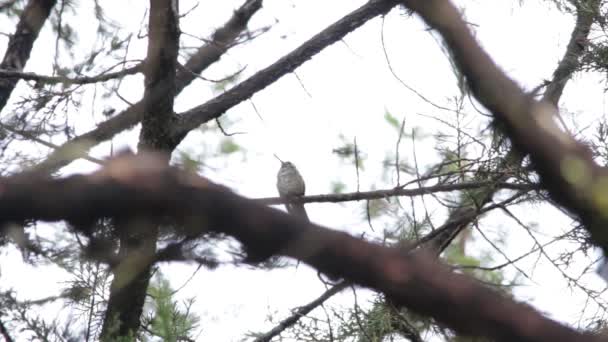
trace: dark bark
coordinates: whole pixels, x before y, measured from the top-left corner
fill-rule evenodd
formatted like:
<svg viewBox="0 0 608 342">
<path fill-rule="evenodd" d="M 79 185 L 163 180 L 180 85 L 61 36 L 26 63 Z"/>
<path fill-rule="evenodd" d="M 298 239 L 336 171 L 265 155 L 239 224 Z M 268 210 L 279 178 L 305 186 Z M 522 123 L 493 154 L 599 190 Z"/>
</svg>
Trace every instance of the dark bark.
<svg viewBox="0 0 608 342">
<path fill-rule="evenodd" d="M 170 141 L 167 134 L 170 130 L 175 92 L 175 77 L 179 43 L 179 13 L 176 0 L 150 0 L 150 7 L 147 57 L 143 67 L 145 78 L 145 88 L 143 102 L 143 115 L 139 146 L 139 150 L 158 150 L 170 154 L 175 146 Z M 115 225 L 118 232 L 120 244 L 119 257 L 122 261 L 113 271 L 113 277 L 101 335 L 103 340 L 114 340 L 118 337 L 136 336 L 140 325 L 140 318 L 142 314 L 156 251 L 156 245 L 159 230 L 156 222 L 145 217 L 140 217 L 135 220 L 115 220 Z"/>
<path fill-rule="evenodd" d="M 166 157 L 141 156 L 122 157 L 108 163 L 103 169 L 88 176 L 73 176 L 63 179 L 46 179 L 39 177 L 20 177 L 0 180 L 0 224 L 27 219 L 46 220 L 68 220 L 81 227 L 99 217 L 114 217 L 121 220 L 131 217 L 145 217 L 152 219 L 172 217 L 180 226 L 200 234 L 211 231 L 232 236 L 241 242 L 245 249 L 249 262 L 260 262 L 273 255 L 282 255 L 300 260 L 322 272 L 384 293 L 391 302 L 431 317 L 462 334 L 484 336 L 500 341 L 600 341 L 600 337 L 581 333 L 544 317 L 529 306 L 517 303 L 484 286 L 464 275 L 455 273 L 437 263 L 434 257 L 419 253 L 409 254 L 398 248 L 391 248 L 364 241 L 344 233 L 301 221 L 289 215 L 241 197 L 192 173 L 181 172 L 166 165 Z"/>
<path fill-rule="evenodd" d="M 30 0 L 21 15 L 14 34 L 10 36 L 7 49 L 0 65 L 0 69 L 5 70 L 18 71 L 22 71 L 30 57 L 31 51 L 40 31 L 49 15 L 57 0 Z M 2 78 L 0 81 L 0 111 L 4 108 L 7 102 L 19 79 L 11 78 Z"/>
<path fill-rule="evenodd" d="M 565 52 L 553 74 L 552 79 L 546 88 L 543 98 L 557 106 L 566 85 L 580 65 L 580 60 L 585 50 L 582 42 L 586 42 L 596 14 L 599 8 L 599 1 L 592 1 L 584 8 L 578 8 L 576 15 L 576 22 Z M 484 192 L 479 193 L 473 204 L 458 208 L 452 212 L 447 220 L 438 230 L 438 234 L 428 242 L 428 246 L 438 255 L 442 253 L 456 236 L 464 229 L 470 226 L 478 217 L 478 207 L 482 207 L 491 201 L 494 195 L 501 188 L 490 185 Z M 519 168 L 522 160 L 521 153 L 512 148 L 500 162 L 497 169 L 504 174 L 494 178 L 496 182 L 505 182 L 511 177 L 511 173 L 505 171 Z"/>
<path fill-rule="evenodd" d="M 491 111 L 497 121 L 503 125 L 505 132 L 521 155 L 529 155 L 541 178 L 541 183 L 554 201 L 579 217 L 584 226 L 590 233 L 592 241 L 603 249 L 604 254 L 608 256 L 608 232 L 605 228 L 608 224 L 608 202 L 605 197 L 608 192 L 608 171 L 595 163 L 590 149 L 559 128 L 554 120 L 557 110 L 553 104 L 547 101 L 536 101 L 502 72 L 481 48 L 459 15 L 458 10 L 448 1 L 442 0 L 419 1 L 415 0 L 403 0 L 404 4 L 422 16 L 427 23 L 441 34 L 450 49 L 459 68 L 466 77 L 470 88 L 478 101 Z"/>
<path fill-rule="evenodd" d="M 228 20 L 224 26 L 215 31 L 209 44 L 202 45 L 193 56 L 192 55 L 183 68 L 178 71 L 176 78 L 177 93 L 181 92 L 183 88 L 190 84 L 196 77 L 210 65 L 218 61 L 227 50 L 234 45 L 237 39 L 246 29 L 249 21 L 252 17 L 262 6 L 262 0 L 247 0 L 242 6 L 235 11 L 232 17 Z"/>
<path fill-rule="evenodd" d="M 577 2 L 576 15 L 576 22 L 564 55 L 560 61 L 556 69 L 553 74 L 553 78 L 545 90 L 544 99 L 552 103 L 557 106 L 560 98 L 567 83 L 578 69 L 580 65 L 580 60 L 588 44 L 588 36 L 592 25 L 599 12 L 600 1 L 595 0 L 586 1 L 584 7 Z"/>
</svg>

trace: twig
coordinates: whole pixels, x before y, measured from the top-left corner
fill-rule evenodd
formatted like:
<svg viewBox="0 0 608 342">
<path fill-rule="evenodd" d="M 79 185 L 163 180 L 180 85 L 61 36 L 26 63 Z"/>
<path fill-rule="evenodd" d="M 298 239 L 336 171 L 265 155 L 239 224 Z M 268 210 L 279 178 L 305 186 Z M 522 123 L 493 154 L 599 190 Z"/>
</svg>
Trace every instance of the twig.
<svg viewBox="0 0 608 342">
<path fill-rule="evenodd" d="M 266 205 L 275 205 L 289 203 L 310 203 L 314 202 L 321 203 L 333 203 L 364 200 L 379 199 L 397 196 L 418 196 L 440 192 L 444 192 L 474 189 L 494 185 L 498 188 L 525 191 L 529 191 L 539 189 L 539 186 L 534 184 L 525 184 L 502 182 L 497 182 L 491 180 L 487 181 L 474 181 L 455 184 L 442 184 L 412 189 L 407 189 L 397 188 L 382 190 L 376 190 L 364 192 L 359 192 L 336 194 L 312 195 L 291 199 L 286 199 L 278 197 L 253 199 L 257 202 Z"/>
<path fill-rule="evenodd" d="M 42 75 L 31 72 L 25 72 L 10 70 L 0 69 L 0 78 L 17 79 L 40 82 L 40 83 L 53 84 L 61 83 L 66 84 L 76 84 L 81 85 L 108 81 L 114 79 L 123 77 L 127 75 L 132 75 L 141 72 L 142 64 L 140 63 L 136 65 L 116 72 L 108 72 L 93 76 L 81 76 L 72 78 L 64 76 L 52 76 Z"/>
</svg>

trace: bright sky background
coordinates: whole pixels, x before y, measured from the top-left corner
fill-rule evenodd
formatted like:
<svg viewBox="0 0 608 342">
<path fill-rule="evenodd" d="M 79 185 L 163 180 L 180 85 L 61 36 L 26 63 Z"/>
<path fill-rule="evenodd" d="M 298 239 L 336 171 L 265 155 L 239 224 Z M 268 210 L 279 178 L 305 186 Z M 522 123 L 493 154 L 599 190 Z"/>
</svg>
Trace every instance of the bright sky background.
<svg viewBox="0 0 608 342">
<path fill-rule="evenodd" d="M 386 155 L 393 155 L 398 134 L 382 119 L 386 110 L 405 122 L 406 133 L 417 127 L 425 139 L 415 142 L 416 159 L 422 170 L 438 161 L 430 134 L 446 127 L 422 115 L 433 115 L 449 121 L 451 113 L 439 111 L 402 86 L 388 70 L 380 37 L 383 26 L 385 47 L 396 75 L 424 96 L 441 105 L 458 94 L 455 78 L 448 61 L 433 36 L 417 18 L 408 18 L 402 10 L 394 10 L 383 20 L 377 18 L 319 54 L 295 71 L 303 84 L 291 73 L 252 98 L 263 120 L 257 116 L 250 101 L 231 109 L 222 119 L 230 132 L 247 132 L 236 140 L 248 152 L 205 160 L 200 173 L 249 197 L 276 196 L 275 179 L 279 166 L 272 153 L 296 164 L 306 181 L 308 194 L 330 193 L 332 182 L 340 180 L 347 185 L 346 192 L 356 191 L 356 174 L 351 164 L 340 162 L 331 149 L 341 146 L 340 133 L 350 142 L 355 138 L 366 159 L 360 178 L 360 190 L 394 187 L 396 179 L 383 179 L 381 164 Z M 289 309 L 309 302 L 325 290 L 313 271 L 305 267 L 268 272 L 226 265 L 214 271 L 200 270 L 178 294 L 180 298 L 196 297 L 196 310 L 203 317 L 201 340 L 238 341 L 250 330 L 263 331 L 274 326 L 266 321 L 270 314 L 278 321 L 289 313 Z M 529 90 L 550 77 L 566 46 L 574 21 L 573 16 L 557 12 L 547 1 L 527 0 L 521 7 L 514 0 L 474 1 L 456 1 L 466 8 L 466 19 L 473 25 L 482 44 L 507 73 Z M 252 29 L 274 24 L 271 30 L 249 44 L 232 49 L 221 61 L 202 75 L 209 79 L 221 79 L 246 65 L 242 79 L 273 62 L 365 1 L 291 1 L 267 0 L 249 25 Z M 533 271 L 535 283 L 528 281 L 516 291 L 519 296 L 556 319 L 574 323 L 579 316 L 585 297 L 566 288 L 566 282 L 554 267 L 542 260 Z M 3 256 L 0 270 L 4 281 L 10 280 L 24 298 L 38 298 L 57 294 L 65 275 L 52 268 L 42 270 L 24 266 L 14 251 Z M 562 102 L 568 111 L 576 114 L 577 126 L 583 127 L 605 113 L 604 84 L 598 75 L 577 75 L 566 89 Z M 363 202 L 342 204 L 311 204 L 306 207 L 312 220 L 328 227 L 372 235 L 363 214 Z M 243 1 L 204 1 L 181 22 L 182 31 L 206 37 L 226 20 Z M 490 236 L 503 235 L 506 239 L 507 253 L 514 259 L 533 244 L 523 230 L 502 215 L 492 215 L 483 221 Z M 526 222 L 541 222 L 539 229 L 553 235 L 568 228 L 569 220 L 552 208 L 540 206 L 533 210 L 517 211 Z M 122 1 L 108 13 L 111 18 L 138 31 L 147 1 Z M 51 62 L 46 51 L 53 48 L 54 40 L 47 26 L 36 45 L 26 70 L 49 74 Z M 175 111 L 180 112 L 202 103 L 214 95 L 211 84 L 198 80 L 178 97 Z M 138 133 L 131 130 L 96 148 L 90 155 L 101 157 L 124 146 L 136 147 Z M 196 155 L 204 144 L 213 149 L 219 140 L 216 136 L 194 132 L 178 148 Z M 195 265 L 172 264 L 161 268 L 174 287 L 179 287 L 191 277 Z M 101 106 L 85 108 L 73 118 L 81 134 L 101 120 Z M 127 78 L 121 94 L 132 102 L 139 100 L 143 90 L 143 80 L 140 76 Z M 80 41 L 93 44 L 95 31 L 84 8 L 78 15 Z M 488 125 L 477 113 L 470 111 L 464 123 L 471 129 Z M 131 44 L 131 58 L 144 58 L 146 51 L 144 38 Z M 81 160 L 65 169 L 65 173 L 90 171 L 97 166 Z M 401 159 L 413 162 L 413 145 L 407 141 L 400 146 Z M 474 254 L 492 250 L 484 241 L 478 239 L 468 248 Z M 195 1 L 180 1 L 181 12 L 191 9 Z M 3 33 L 13 31 L 14 23 L 0 22 Z M 347 292 L 338 299 L 348 305 L 353 297 Z M 437 212 L 433 223 L 441 225 L 445 213 Z M 524 269 L 529 269 L 536 259 L 517 263 Z M 191 46 L 201 44 L 197 40 L 181 37 Z M 6 37 L 0 37 L 0 48 L 6 46 Z M 2 113 L 2 119 L 9 114 L 10 104 Z M 116 102 L 116 110 L 126 108 L 124 104 Z M 40 234 L 53 235 L 50 229 Z M 497 255 L 496 264 L 504 261 Z"/>
</svg>

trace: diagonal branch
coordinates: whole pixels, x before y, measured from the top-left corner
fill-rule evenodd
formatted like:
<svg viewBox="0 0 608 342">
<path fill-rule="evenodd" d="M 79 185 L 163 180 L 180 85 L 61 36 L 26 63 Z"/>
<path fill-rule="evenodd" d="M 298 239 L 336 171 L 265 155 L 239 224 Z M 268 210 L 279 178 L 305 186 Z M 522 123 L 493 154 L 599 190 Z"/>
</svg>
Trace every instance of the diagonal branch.
<svg viewBox="0 0 608 342">
<path fill-rule="evenodd" d="M 176 93 L 179 93 L 210 65 L 218 61 L 227 50 L 234 45 L 236 41 L 247 28 L 247 25 L 250 19 L 262 6 L 262 0 L 247 0 L 242 6 L 235 11 L 233 15 L 224 26 L 215 31 L 209 43 L 202 46 L 193 54 L 183 67 L 179 69 L 176 78 Z"/>
<path fill-rule="evenodd" d="M 306 42 L 265 69 L 261 70 L 249 78 L 222 94 L 200 105 L 180 114 L 181 121 L 175 128 L 173 134 L 179 142 L 193 129 L 224 114 L 227 110 L 250 98 L 255 93 L 262 90 L 283 76 L 291 72 L 328 46 L 334 43 L 373 18 L 388 13 L 398 2 L 393 0 L 372 0 L 345 16 L 316 35 Z"/>
<path fill-rule="evenodd" d="M 19 220 L 30 219 L 51 221 L 66 220 L 79 223 L 75 227 L 84 227 L 83 223 L 91 222 L 100 217 L 146 217 L 156 219 L 170 217 L 198 234 L 211 231 L 232 236 L 241 242 L 247 253 L 249 262 L 260 262 L 273 255 L 283 255 L 303 261 L 322 272 L 355 284 L 383 292 L 392 303 L 432 317 L 463 334 L 488 337 L 500 341 L 601 341 L 598 336 L 582 333 L 544 317 L 529 306 L 517 303 L 465 276 L 440 265 L 423 253 L 408 254 L 400 249 L 387 247 L 364 241 L 351 235 L 299 220 L 292 216 L 243 198 L 192 173 L 182 172 L 167 166 L 166 156 L 139 155 L 135 157 L 121 157 L 109 162 L 104 168 L 88 176 L 77 175 L 61 179 L 37 177 L 16 177 L 0 180 L 0 225 Z"/>
<path fill-rule="evenodd" d="M 0 69 L 4 70 L 19 71 L 23 70 L 30 56 L 33 45 L 39 33 L 57 0 L 30 0 L 21 15 L 15 33 L 10 36 L 7 49 L 0 65 Z M 4 108 L 7 102 L 19 79 L 0 77 L 0 111 Z"/>
<path fill-rule="evenodd" d="M 350 286 L 352 285 L 345 281 L 341 281 L 341 282 L 333 286 L 327 290 L 317 298 L 309 303 L 297 308 L 292 314 L 280 322 L 272 329 L 256 337 L 252 342 L 270 342 L 275 337 L 281 334 L 283 331 L 292 326 L 303 317 L 321 305 L 330 298 Z"/>
<path fill-rule="evenodd" d="M 593 1 L 588 4 L 593 6 L 583 8 L 579 7 L 576 13 L 576 22 L 564 55 L 553 73 L 553 78 L 547 87 L 543 98 L 557 106 L 566 85 L 579 66 L 581 57 L 585 50 L 582 42 L 586 42 L 595 14 L 599 9 L 599 2 Z M 475 208 L 486 205 L 500 188 L 489 185 L 485 190 L 478 192 L 474 198 L 468 199 L 469 205 L 464 204 L 452 212 L 442 227 L 446 228 L 430 242 L 429 246 L 438 256 L 460 232 L 471 224 L 477 217 Z M 521 155 L 514 147 L 507 154 L 499 163 L 498 170 L 511 170 L 519 168 L 522 160 Z M 496 182 L 505 182 L 512 176 L 508 171 L 494 178 Z"/>
<path fill-rule="evenodd" d="M 608 224 L 608 171 L 595 163 L 590 149 L 559 128 L 555 121 L 556 109 L 554 105 L 548 102 L 538 102 L 523 92 L 521 88 L 504 74 L 481 48 L 461 18 L 458 11 L 449 1 L 443 0 L 420 1 L 414 0 L 403 0 L 407 6 L 422 16 L 429 25 L 440 32 L 453 54 L 459 68 L 466 77 L 470 87 L 477 100 L 492 112 L 496 120 L 503 124 L 506 132 L 516 149 L 523 154 L 529 154 L 532 161 L 541 178 L 541 183 L 548 191 L 553 200 L 578 216 L 590 234 L 593 241 L 603 249 L 604 254 L 608 254 L 608 232 L 605 228 Z"/>
</svg>

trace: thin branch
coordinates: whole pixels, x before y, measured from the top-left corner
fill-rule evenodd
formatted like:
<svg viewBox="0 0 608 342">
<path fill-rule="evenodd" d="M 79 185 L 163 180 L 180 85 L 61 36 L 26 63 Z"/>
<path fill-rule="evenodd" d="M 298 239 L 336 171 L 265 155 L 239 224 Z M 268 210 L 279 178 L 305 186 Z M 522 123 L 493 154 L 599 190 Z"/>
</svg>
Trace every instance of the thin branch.
<svg viewBox="0 0 608 342">
<path fill-rule="evenodd" d="M 21 136 L 29 140 L 33 141 L 42 145 L 49 148 L 55 149 L 59 148 L 59 146 L 49 142 L 41 139 L 35 136 L 24 131 L 17 130 L 7 125 L 0 123 L 0 128 L 4 129 L 10 132 Z M 93 157 L 87 156 L 83 156 L 82 159 L 101 165 L 105 162 L 101 160 Z"/>
<path fill-rule="evenodd" d="M 474 181 L 455 184 L 442 184 L 412 189 L 395 188 L 391 189 L 337 194 L 312 195 L 291 199 L 286 199 L 278 197 L 253 199 L 257 202 L 266 205 L 275 205 L 289 203 L 337 203 L 341 202 L 380 199 L 397 196 L 418 196 L 440 192 L 448 192 L 452 191 L 476 189 L 490 186 L 494 186 L 499 189 L 507 189 L 525 191 L 529 191 L 539 189 L 537 185 L 501 182 L 496 182 L 492 180 L 486 180 L 484 181 Z"/>
<path fill-rule="evenodd" d="M 327 290 L 320 296 L 314 300 L 296 309 L 292 314 L 281 321 L 273 328 L 267 332 L 260 335 L 253 340 L 253 342 L 270 342 L 275 337 L 293 325 L 303 317 L 322 304 L 330 298 L 351 285 L 345 281 L 341 281 L 341 282 L 333 286 Z"/>
<path fill-rule="evenodd" d="M 135 74 L 141 71 L 142 64 L 141 63 L 134 66 L 113 72 L 107 72 L 93 76 L 79 76 L 74 78 L 62 76 L 52 76 L 42 75 L 30 72 L 24 72 L 4 69 L 0 69 L 0 79 L 20 79 L 30 81 L 35 81 L 40 83 L 51 84 L 63 83 L 64 84 L 77 84 L 79 85 L 103 82 L 126 76 Z"/>
</svg>

